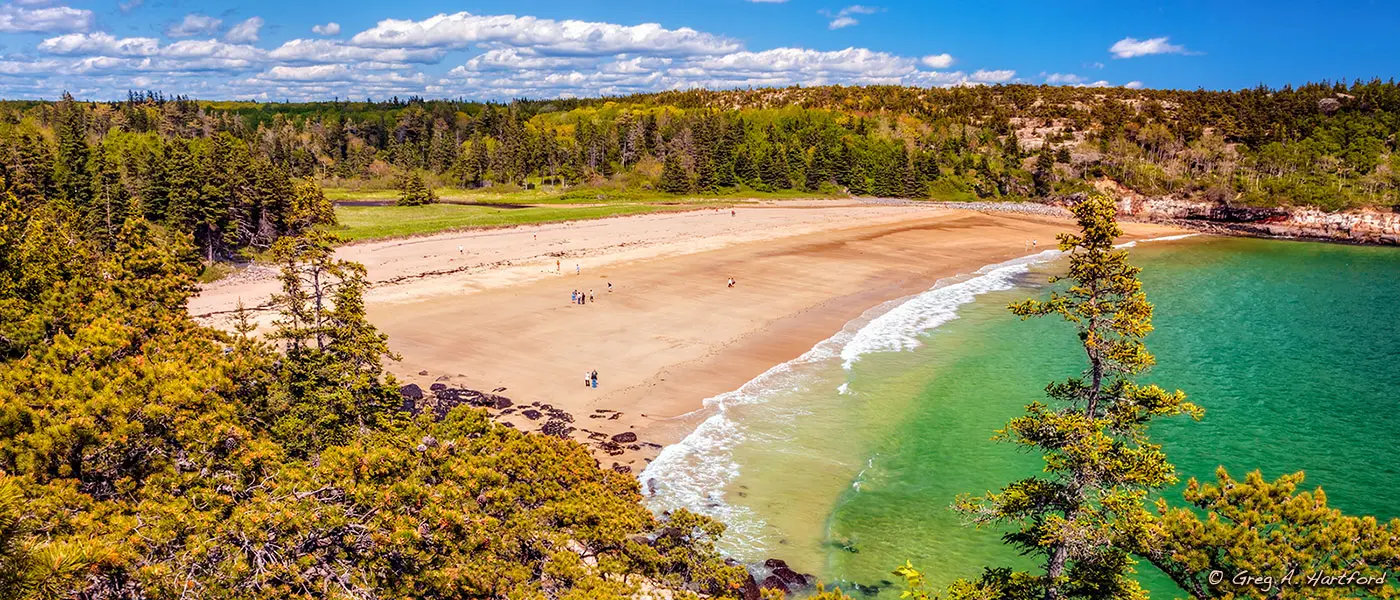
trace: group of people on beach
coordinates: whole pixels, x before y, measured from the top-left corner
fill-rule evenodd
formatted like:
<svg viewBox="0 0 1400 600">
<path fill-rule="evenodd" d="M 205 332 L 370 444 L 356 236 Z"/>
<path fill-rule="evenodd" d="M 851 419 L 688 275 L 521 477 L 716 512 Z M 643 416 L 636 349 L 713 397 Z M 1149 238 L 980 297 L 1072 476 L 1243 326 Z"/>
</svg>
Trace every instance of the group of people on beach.
<svg viewBox="0 0 1400 600">
<path fill-rule="evenodd" d="M 592 370 L 585 373 L 585 386 L 596 389 L 598 386 L 598 375 L 596 370 Z"/>
<path fill-rule="evenodd" d="M 1036 248 L 1038 244 L 1037 240 L 1026 240 L 1025 247 L 1026 251 L 1032 250 Z"/>
<path fill-rule="evenodd" d="M 590 302 L 596 302 L 595 298 L 594 291 L 590 289 L 586 293 L 576 289 L 571 294 L 571 303 L 575 304 L 584 305 Z M 607 284 L 607 292 L 613 292 L 613 284 L 609 281 Z"/>
</svg>

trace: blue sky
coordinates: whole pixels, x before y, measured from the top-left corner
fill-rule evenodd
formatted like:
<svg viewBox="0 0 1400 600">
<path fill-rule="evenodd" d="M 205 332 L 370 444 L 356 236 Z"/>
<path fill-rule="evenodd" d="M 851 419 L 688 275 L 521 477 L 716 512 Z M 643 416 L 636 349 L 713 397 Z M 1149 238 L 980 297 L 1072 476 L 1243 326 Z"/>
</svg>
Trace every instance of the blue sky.
<svg viewBox="0 0 1400 600">
<path fill-rule="evenodd" d="M 54 98 L 64 89 L 83 99 L 123 98 L 127 89 L 153 89 L 211 99 L 293 100 L 417 95 L 477 99 L 598 95 L 697 87 L 720 88 L 800 84 L 893 84 L 940 86 L 1017 82 L 1038 84 L 1227 89 L 1331 79 L 1394 78 L 1400 65 L 1400 3 L 1375 0 L 1316 2 L 1246 0 L 1205 2 L 990 2 L 757 0 L 574 0 L 335 2 L 326 0 L 226 2 L 203 0 L 0 0 L 0 98 Z"/>
</svg>

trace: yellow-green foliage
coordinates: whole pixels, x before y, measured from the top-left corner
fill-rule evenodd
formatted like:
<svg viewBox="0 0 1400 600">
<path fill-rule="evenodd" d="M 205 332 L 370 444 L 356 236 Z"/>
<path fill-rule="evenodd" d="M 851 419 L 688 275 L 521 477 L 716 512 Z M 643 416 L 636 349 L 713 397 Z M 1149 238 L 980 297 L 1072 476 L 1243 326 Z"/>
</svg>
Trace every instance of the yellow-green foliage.
<svg viewBox="0 0 1400 600">
<path fill-rule="evenodd" d="M 440 421 L 399 411 L 402 400 L 380 361 L 391 358 L 384 337 L 364 320 L 362 266 L 333 260 L 326 235 L 280 240 L 272 255 L 285 268 L 276 346 L 198 326 L 183 311 L 195 273 L 186 238 L 168 236 L 138 220 L 127 220 L 110 251 L 100 251 L 70 235 L 61 217 L 4 210 L 0 217 L 0 472 L 0 596 L 114 598 L 617 598 L 648 585 L 676 589 L 681 597 L 735 595 L 742 570 L 720 562 L 710 542 L 724 529 L 717 522 L 681 511 L 660 522 L 642 506 L 636 480 L 601 468 L 578 443 L 497 426 L 480 410 L 459 407 Z"/>
</svg>

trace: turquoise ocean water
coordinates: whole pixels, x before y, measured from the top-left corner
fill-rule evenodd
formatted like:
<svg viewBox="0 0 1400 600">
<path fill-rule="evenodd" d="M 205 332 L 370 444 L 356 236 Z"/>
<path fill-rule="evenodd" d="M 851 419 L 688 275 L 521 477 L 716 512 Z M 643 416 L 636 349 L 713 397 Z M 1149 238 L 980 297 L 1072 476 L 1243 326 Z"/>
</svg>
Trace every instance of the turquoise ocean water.
<svg viewBox="0 0 1400 600">
<path fill-rule="evenodd" d="M 943 282 L 925 294 L 875 308 L 797 360 L 776 367 L 737 391 L 707 400 L 709 418 L 687 440 L 665 450 L 640 477 L 656 480 L 655 509 L 687 506 L 728 523 L 723 549 L 744 560 L 778 557 L 827 581 L 882 586 L 892 569 L 909 559 L 939 584 L 978 574 L 983 566 L 1027 566 L 1000 541 L 999 531 L 966 527 L 947 507 L 960 492 L 978 493 L 1040 470 L 1040 459 L 988 438 L 1052 382 L 1083 369 L 1072 328 L 1057 319 L 1022 322 L 1004 310 L 1009 301 L 1045 294 L 1044 280 L 1064 264 L 1049 252 Z M 1155 330 L 1146 341 L 1160 363 L 1143 379 L 1182 390 L 1207 411 L 1204 421 L 1177 420 L 1159 424 L 1153 432 L 1183 476 L 1210 479 L 1221 464 L 1238 476 L 1257 468 L 1270 477 L 1303 469 L 1309 486 L 1323 486 L 1332 504 L 1348 513 L 1400 518 L 1400 464 L 1393 455 L 1400 438 L 1400 250 L 1267 240 L 1193 237 L 1137 244 L 1130 252 L 1156 310 Z M 1156 597 L 1174 597 L 1171 585 L 1149 571 L 1142 576 Z M 1179 488 L 1164 493 L 1179 502 Z"/>
</svg>

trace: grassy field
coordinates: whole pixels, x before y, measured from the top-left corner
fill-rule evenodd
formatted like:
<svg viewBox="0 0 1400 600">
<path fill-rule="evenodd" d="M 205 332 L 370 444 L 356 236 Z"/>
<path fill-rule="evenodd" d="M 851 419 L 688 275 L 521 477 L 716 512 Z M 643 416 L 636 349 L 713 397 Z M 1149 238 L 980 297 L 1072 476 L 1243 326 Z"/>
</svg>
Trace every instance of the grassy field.
<svg viewBox="0 0 1400 600">
<path fill-rule="evenodd" d="M 396 190 L 353 190 L 342 188 L 325 188 L 326 196 L 337 203 L 336 212 L 339 225 L 331 230 L 350 241 L 429 234 L 452 229 L 507 226 L 566 221 L 730 205 L 750 199 L 786 199 L 832 197 L 824 194 L 791 190 L 775 193 L 741 192 L 720 195 L 676 196 L 645 190 L 618 188 L 584 188 L 567 191 L 533 190 L 498 191 L 438 188 L 439 203 L 427 206 L 403 207 L 388 205 L 355 206 L 340 203 L 367 202 L 392 202 L 397 196 Z"/>
<path fill-rule="evenodd" d="M 335 211 L 340 224 L 331 230 L 350 241 L 428 234 L 452 229 L 519 225 L 587 219 L 694 208 L 703 204 L 693 203 L 669 205 L 618 203 L 599 206 L 535 206 L 523 208 L 513 208 L 471 205 L 441 204 L 410 207 L 388 206 L 338 206 Z"/>
<path fill-rule="evenodd" d="M 443 203 L 499 204 L 518 205 L 545 204 L 584 204 L 615 203 L 683 204 L 723 202 L 750 199 L 784 199 L 837 197 L 833 195 L 797 190 L 785 190 L 778 192 L 745 191 L 691 196 L 676 196 L 648 190 L 605 187 L 590 187 L 563 191 L 542 189 L 501 191 L 481 190 L 467 190 L 456 188 L 438 188 L 434 189 Z M 395 201 L 398 196 L 397 190 L 354 190 L 343 188 L 328 187 L 323 190 L 328 198 L 336 202 Z"/>
</svg>

